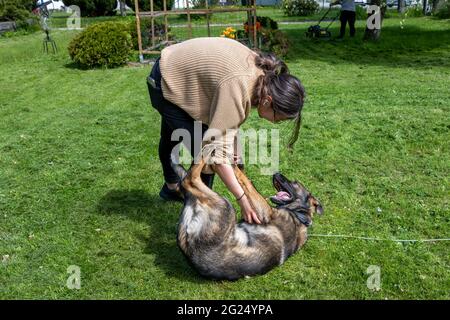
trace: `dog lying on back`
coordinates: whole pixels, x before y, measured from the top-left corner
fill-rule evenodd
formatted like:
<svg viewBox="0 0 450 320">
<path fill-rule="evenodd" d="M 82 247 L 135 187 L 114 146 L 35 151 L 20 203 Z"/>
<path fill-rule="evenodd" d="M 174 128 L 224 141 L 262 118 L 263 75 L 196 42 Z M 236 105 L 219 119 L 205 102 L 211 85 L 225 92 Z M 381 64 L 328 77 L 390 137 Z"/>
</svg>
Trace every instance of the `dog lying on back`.
<svg viewBox="0 0 450 320">
<path fill-rule="evenodd" d="M 184 254 L 198 272 L 206 278 L 234 280 L 242 277 L 263 274 L 282 263 L 306 243 L 307 237 L 307 229 L 312 223 L 313 213 L 322 214 L 323 210 L 318 200 L 301 184 L 295 181 L 292 182 L 279 173 L 273 175 L 273 184 L 278 193 L 270 199 L 277 206 L 272 208 L 256 190 L 250 181 L 238 167 L 234 165 L 234 171 L 239 182 L 262 223 L 261 225 L 251 224 L 244 222 L 236 223 L 236 212 L 229 201 L 207 187 L 199 177 L 205 162 L 201 161 L 197 164 L 193 164 L 187 173 L 181 165 L 172 165 L 182 181 L 180 188 L 184 195 L 185 200 L 178 226 L 177 243 Z"/>
</svg>

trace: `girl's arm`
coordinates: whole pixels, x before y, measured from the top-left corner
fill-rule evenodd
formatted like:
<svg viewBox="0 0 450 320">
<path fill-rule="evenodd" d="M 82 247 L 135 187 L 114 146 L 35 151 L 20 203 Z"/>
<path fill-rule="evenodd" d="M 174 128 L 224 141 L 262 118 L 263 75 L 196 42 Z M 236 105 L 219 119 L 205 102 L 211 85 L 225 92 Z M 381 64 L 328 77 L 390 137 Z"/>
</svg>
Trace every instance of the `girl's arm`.
<svg viewBox="0 0 450 320">
<path fill-rule="evenodd" d="M 230 192 L 234 195 L 236 199 L 240 198 L 238 202 L 241 208 L 241 211 L 245 220 L 249 223 L 254 223 L 261 224 L 255 211 L 248 200 L 246 195 L 242 196 L 244 192 L 238 181 L 230 164 L 215 164 L 215 170 Z"/>
</svg>

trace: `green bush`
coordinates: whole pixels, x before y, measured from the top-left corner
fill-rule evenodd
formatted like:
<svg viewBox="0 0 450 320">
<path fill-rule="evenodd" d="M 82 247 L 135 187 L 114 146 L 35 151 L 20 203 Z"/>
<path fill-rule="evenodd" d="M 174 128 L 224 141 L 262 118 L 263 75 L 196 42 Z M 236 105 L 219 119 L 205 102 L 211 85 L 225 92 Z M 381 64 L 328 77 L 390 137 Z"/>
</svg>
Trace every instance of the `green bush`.
<svg viewBox="0 0 450 320">
<path fill-rule="evenodd" d="M 408 7 L 408 8 L 405 13 L 405 16 L 410 17 L 419 17 L 423 16 L 423 9 L 421 5 L 413 5 L 415 6 Z"/>
<path fill-rule="evenodd" d="M 24 21 L 28 19 L 32 18 L 31 10 L 34 8 L 34 0 L 0 0 L 0 21 Z"/>
<path fill-rule="evenodd" d="M 256 17 L 257 25 L 257 30 L 262 29 L 277 30 L 278 26 L 277 22 L 269 17 L 263 16 L 258 16 Z M 253 29 L 252 27 L 248 28 L 248 22 L 247 20 L 244 24 L 244 30 L 246 34 L 246 38 L 247 37 L 249 36 L 247 34 L 249 30 L 251 34 Z M 259 27 L 258 25 L 259 22 Z"/>
<path fill-rule="evenodd" d="M 260 22 L 262 28 L 268 28 L 274 30 L 278 29 L 278 25 L 277 22 L 269 17 L 265 16 L 257 16 L 257 21 Z"/>
<path fill-rule="evenodd" d="M 16 21 L 16 28 L 22 31 L 26 32 L 30 32 L 35 31 L 40 29 L 39 22 L 37 17 L 31 13 L 34 3 L 34 1 L 24 0 L 0 0 L 0 21 Z"/>
<path fill-rule="evenodd" d="M 306 16 L 311 15 L 316 12 L 319 8 L 319 4 L 314 0 L 283 0 L 282 5 L 284 11 L 286 15 L 291 16 Z"/>
<path fill-rule="evenodd" d="M 30 18 L 31 18 L 31 13 L 22 7 L 16 5 L 16 4 L 11 3 L 7 3 L 0 7 L 0 21 L 25 21 Z"/>
<path fill-rule="evenodd" d="M 263 51 L 275 53 L 274 54 L 279 57 L 283 57 L 287 55 L 290 44 L 289 40 L 285 33 L 280 30 L 275 30 L 267 28 L 263 28 L 261 31 L 262 39 L 261 50 Z"/>
<path fill-rule="evenodd" d="M 64 5 L 68 6 L 75 5 L 79 7 L 81 12 L 81 15 L 90 17 L 97 16 L 109 16 L 117 14 L 114 10 L 116 7 L 116 0 L 63 0 Z"/>
<path fill-rule="evenodd" d="M 450 17 L 450 1 L 446 0 L 448 1 L 442 1 L 437 8 L 436 13 L 434 14 L 437 18 L 442 19 L 449 19 Z"/>
<path fill-rule="evenodd" d="M 367 18 L 367 12 L 365 8 L 359 5 L 357 5 L 355 6 L 356 10 L 356 19 L 359 20 L 366 20 Z"/>
<path fill-rule="evenodd" d="M 132 43 L 131 36 L 129 32 L 129 24 L 114 22 L 103 22 L 91 25 L 73 39 L 70 43 L 68 48 L 71 59 L 76 63 L 82 66 L 91 68 L 99 66 L 110 67 L 120 66 L 126 63 L 131 53 L 132 47 Z"/>
</svg>

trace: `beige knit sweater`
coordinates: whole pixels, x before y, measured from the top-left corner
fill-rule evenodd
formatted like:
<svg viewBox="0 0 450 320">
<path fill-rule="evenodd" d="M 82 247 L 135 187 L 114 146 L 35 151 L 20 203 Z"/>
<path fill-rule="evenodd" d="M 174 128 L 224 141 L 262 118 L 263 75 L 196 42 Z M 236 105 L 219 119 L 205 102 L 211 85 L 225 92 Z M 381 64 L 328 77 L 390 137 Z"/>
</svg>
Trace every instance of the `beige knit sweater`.
<svg viewBox="0 0 450 320">
<path fill-rule="evenodd" d="M 233 143 L 238 129 L 248 116 L 251 108 L 251 98 L 257 78 L 263 74 L 262 70 L 255 66 L 256 53 L 242 44 L 232 39 L 215 37 L 217 38 L 198 38 L 185 41 L 168 47 L 162 50 L 160 64 L 162 79 L 162 89 L 164 97 L 184 110 L 194 119 L 208 125 L 209 129 L 205 134 L 203 141 L 203 155 L 208 157 L 214 163 L 225 163 L 230 160 L 234 152 Z M 217 132 L 221 132 L 220 137 Z"/>
</svg>

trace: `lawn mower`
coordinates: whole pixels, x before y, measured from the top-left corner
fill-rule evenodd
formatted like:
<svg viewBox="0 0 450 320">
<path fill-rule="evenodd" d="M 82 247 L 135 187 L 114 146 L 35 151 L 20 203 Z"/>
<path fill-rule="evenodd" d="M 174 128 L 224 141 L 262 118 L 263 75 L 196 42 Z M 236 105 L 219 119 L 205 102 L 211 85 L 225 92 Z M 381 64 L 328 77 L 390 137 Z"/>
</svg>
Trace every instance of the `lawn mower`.
<svg viewBox="0 0 450 320">
<path fill-rule="evenodd" d="M 321 28 L 320 24 L 325 18 L 331 10 L 332 6 L 330 5 L 328 9 L 323 16 L 316 25 L 311 25 L 305 33 L 306 37 L 310 38 L 325 39 L 330 39 L 331 37 L 331 32 L 327 30 L 335 20 L 339 17 L 340 13 L 340 12 L 333 18 L 326 28 Z"/>
</svg>

